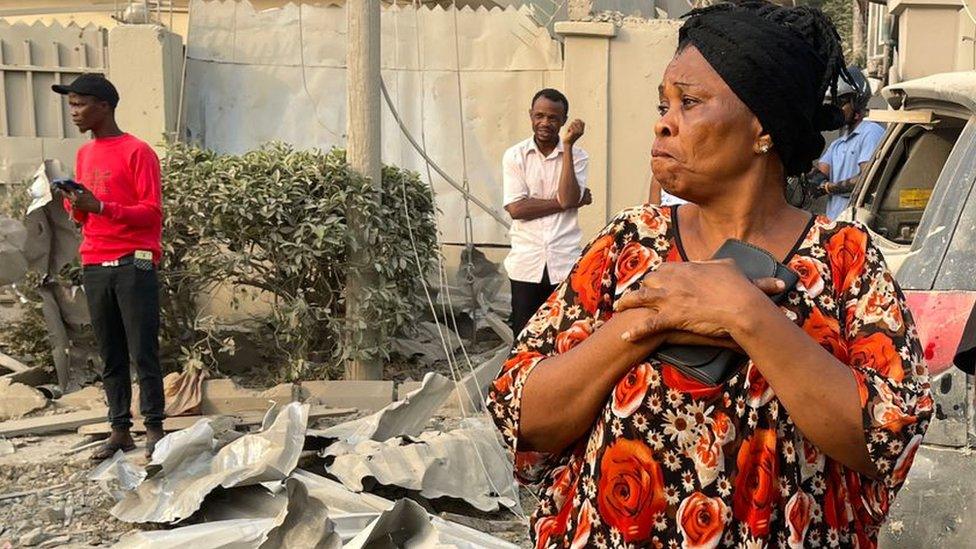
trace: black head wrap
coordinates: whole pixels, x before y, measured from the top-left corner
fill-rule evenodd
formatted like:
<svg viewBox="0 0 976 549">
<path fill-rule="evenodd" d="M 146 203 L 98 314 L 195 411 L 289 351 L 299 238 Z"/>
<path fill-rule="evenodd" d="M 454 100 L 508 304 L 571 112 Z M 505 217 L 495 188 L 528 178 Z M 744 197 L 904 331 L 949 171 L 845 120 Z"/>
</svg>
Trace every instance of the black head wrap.
<svg viewBox="0 0 976 549">
<path fill-rule="evenodd" d="M 789 176 L 809 171 L 812 161 L 822 153 L 825 141 L 819 132 L 836 128 L 837 108 L 822 103 L 828 87 L 835 94 L 838 74 L 848 80 L 838 34 L 829 19 L 819 10 L 803 6 L 787 8 L 762 1 L 753 0 L 734 4 L 722 4 L 691 11 L 679 33 L 679 49 L 694 45 L 732 90 L 755 115 L 771 138 Z"/>
</svg>

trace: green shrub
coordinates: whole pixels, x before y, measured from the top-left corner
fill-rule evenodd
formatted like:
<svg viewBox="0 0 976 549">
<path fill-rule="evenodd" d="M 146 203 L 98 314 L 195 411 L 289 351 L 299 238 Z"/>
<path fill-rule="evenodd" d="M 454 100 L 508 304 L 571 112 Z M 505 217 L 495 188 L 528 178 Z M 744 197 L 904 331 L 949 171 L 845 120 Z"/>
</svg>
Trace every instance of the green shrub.
<svg viewBox="0 0 976 549">
<path fill-rule="evenodd" d="M 224 283 L 239 291 L 261 291 L 272 297 L 271 313 L 262 330 L 280 360 L 280 377 L 294 379 L 323 373 L 310 367 L 326 359 L 334 364 L 350 358 L 388 358 L 389 346 L 366 347 L 354 333 L 369 326 L 386 339 L 401 332 L 423 311 L 422 281 L 435 262 L 438 250 L 432 195 L 416 174 L 385 166 L 379 194 L 347 168 L 344 151 L 301 151 L 277 142 L 240 156 L 219 154 L 183 144 L 169 145 L 164 162 L 164 248 L 163 285 L 164 343 L 174 344 L 197 360 L 213 360 L 216 350 L 229 351 L 230 341 L 220 339 L 210 319 L 201 318 L 194 298 Z M 379 283 L 361 296 L 364 316 L 347 325 L 344 292 L 347 276 L 363 276 L 372 272 Z M 360 242 L 369 247 L 368 265 L 350 265 L 349 251 Z M 352 235 L 347 222 L 347 213 L 355 211 L 364 224 L 362 235 Z M 420 263 L 419 270 L 408 231 L 412 231 Z M 346 337 L 347 326 L 352 326 L 352 337 Z"/>
</svg>

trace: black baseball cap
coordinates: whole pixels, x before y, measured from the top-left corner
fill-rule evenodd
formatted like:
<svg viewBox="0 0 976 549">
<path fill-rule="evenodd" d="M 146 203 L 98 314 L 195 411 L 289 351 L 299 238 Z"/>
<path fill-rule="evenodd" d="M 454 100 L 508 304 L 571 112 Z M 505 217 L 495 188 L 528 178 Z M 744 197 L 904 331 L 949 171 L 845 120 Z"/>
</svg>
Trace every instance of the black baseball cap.
<svg viewBox="0 0 976 549">
<path fill-rule="evenodd" d="M 81 75 L 68 85 L 53 85 L 52 90 L 57 93 L 62 95 L 66 95 L 70 93 L 92 96 L 107 102 L 114 108 L 119 104 L 119 95 L 114 85 L 102 75 L 93 73 L 87 73 Z"/>
</svg>

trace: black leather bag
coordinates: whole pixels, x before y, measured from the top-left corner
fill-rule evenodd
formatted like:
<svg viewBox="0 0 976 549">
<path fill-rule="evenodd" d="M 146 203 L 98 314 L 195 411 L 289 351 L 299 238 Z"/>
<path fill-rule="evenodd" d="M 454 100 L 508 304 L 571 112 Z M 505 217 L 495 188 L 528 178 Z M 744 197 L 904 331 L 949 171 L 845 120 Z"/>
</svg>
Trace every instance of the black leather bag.
<svg viewBox="0 0 976 549">
<path fill-rule="evenodd" d="M 664 345 L 655 351 L 652 356 L 656 359 L 671 365 L 683 373 L 703 383 L 710 385 L 721 385 L 738 372 L 748 361 L 748 357 L 741 353 L 721 347 L 680 345 Z M 770 297 L 777 304 L 796 286 L 799 276 L 764 250 L 737 239 L 728 239 L 714 255 L 712 259 L 732 259 L 745 276 L 752 280 L 761 278 L 774 277 L 784 282 L 787 290 Z"/>
</svg>

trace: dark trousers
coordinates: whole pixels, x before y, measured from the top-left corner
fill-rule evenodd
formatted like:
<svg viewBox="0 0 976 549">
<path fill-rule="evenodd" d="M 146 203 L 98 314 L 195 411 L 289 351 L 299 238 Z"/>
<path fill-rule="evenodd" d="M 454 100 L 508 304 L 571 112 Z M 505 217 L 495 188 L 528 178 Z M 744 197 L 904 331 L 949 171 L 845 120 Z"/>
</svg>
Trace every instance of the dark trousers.
<svg viewBox="0 0 976 549">
<path fill-rule="evenodd" d="M 547 269 L 546 269 L 540 282 L 536 283 L 511 280 L 511 303 L 512 307 L 511 322 L 513 334 L 517 337 L 538 309 L 549 297 L 557 286 L 550 283 Z"/>
<path fill-rule="evenodd" d="M 130 427 L 132 423 L 131 410 L 131 392 L 130 355 L 136 363 L 140 392 L 140 410 L 147 426 L 161 426 L 164 416 L 164 398 L 162 376 L 159 360 L 159 285 L 156 269 L 141 269 L 131 263 L 114 267 L 88 266 L 84 267 L 84 283 L 92 324 L 104 364 L 103 382 L 109 406 L 109 421 L 113 427 Z"/>
</svg>

